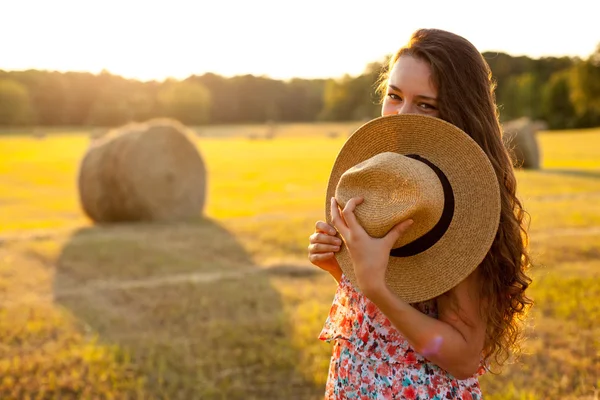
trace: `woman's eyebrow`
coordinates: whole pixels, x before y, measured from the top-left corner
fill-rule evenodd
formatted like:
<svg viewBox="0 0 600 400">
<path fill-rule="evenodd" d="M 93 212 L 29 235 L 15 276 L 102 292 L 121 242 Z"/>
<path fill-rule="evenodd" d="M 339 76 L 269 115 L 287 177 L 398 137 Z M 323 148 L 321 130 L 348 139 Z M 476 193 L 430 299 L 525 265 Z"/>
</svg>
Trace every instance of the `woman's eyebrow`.
<svg viewBox="0 0 600 400">
<path fill-rule="evenodd" d="M 424 100 L 437 101 L 437 98 L 423 95 L 418 95 L 414 97 L 416 97 Z M 392 89 L 394 91 L 401 93 L 403 93 L 402 90 L 397 87 L 393 85 L 389 84 L 388 87 Z"/>
</svg>

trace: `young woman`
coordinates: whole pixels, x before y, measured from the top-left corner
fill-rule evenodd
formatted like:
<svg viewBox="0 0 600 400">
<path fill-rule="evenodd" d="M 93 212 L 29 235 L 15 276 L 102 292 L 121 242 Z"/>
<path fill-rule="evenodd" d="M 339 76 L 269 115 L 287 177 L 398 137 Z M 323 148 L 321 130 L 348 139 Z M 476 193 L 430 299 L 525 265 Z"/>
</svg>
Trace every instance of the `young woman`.
<svg viewBox="0 0 600 400">
<path fill-rule="evenodd" d="M 483 151 L 491 163 L 500 189 L 499 224 L 489 250 L 473 273 L 445 293 L 427 301 L 409 304 L 390 291 L 384 279 L 391 244 L 410 230 L 411 219 L 400 223 L 388 234 L 393 239 L 383 240 L 369 237 L 354 218 L 354 211 L 362 202 L 361 198 L 351 199 L 342 208 L 332 199 L 331 208 L 332 224 L 318 220 L 314 234 L 310 235 L 309 261 L 332 275 L 339 284 L 330 313 L 320 336 L 320 340 L 335 341 L 326 390 L 326 399 L 410 398 L 415 399 L 482 398 L 478 377 L 494 362 L 500 366 L 514 353 L 518 352 L 521 333 L 520 322 L 532 302 L 525 293 L 531 281 L 525 272 L 529 267 L 525 213 L 516 195 L 516 182 L 511 161 L 503 144 L 494 95 L 495 86 L 489 67 L 477 49 L 468 40 L 449 32 L 432 29 L 415 31 L 406 46 L 396 52 L 382 76 L 379 89 L 383 97 L 382 116 L 401 114 L 419 114 L 440 118 L 467 133 Z M 351 283 L 341 269 L 335 255 L 344 244 L 351 254 L 356 285 Z M 347 318 L 357 320 L 361 323 L 341 326 Z M 358 324 L 361 328 L 360 347 L 358 343 Z"/>
</svg>

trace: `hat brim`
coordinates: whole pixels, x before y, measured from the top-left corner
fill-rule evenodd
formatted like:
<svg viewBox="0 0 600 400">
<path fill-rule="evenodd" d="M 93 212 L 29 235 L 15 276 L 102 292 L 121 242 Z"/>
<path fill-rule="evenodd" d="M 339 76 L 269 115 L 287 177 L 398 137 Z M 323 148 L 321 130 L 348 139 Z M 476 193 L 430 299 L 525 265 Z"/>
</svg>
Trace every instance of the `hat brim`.
<svg viewBox="0 0 600 400">
<path fill-rule="evenodd" d="M 499 224 L 501 206 L 498 179 L 487 156 L 472 138 L 455 126 L 438 118 L 414 114 L 403 114 L 377 118 L 362 125 L 348 138 L 336 157 L 328 183 L 326 199 L 326 220 L 331 223 L 330 199 L 335 196 L 336 187 L 343 173 L 355 165 L 382 152 L 396 152 L 400 154 L 417 154 L 427 159 L 440 168 L 449 180 L 454 194 L 455 208 L 452 220 L 446 232 L 439 241 L 425 251 L 409 257 L 390 257 L 385 279 L 391 290 L 403 300 L 410 303 L 420 302 L 439 296 L 457 285 L 472 273 L 483 260 L 490 248 L 496 235 Z M 344 274 L 353 285 L 357 287 L 353 264 L 346 246 L 342 244 L 336 258 Z"/>
</svg>

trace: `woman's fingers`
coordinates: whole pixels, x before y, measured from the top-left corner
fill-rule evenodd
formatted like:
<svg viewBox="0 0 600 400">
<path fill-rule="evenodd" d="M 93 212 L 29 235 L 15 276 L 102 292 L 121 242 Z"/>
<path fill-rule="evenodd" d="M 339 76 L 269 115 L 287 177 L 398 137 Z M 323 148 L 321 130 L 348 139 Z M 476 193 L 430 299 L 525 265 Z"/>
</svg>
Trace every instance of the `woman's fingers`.
<svg viewBox="0 0 600 400">
<path fill-rule="evenodd" d="M 317 221 L 315 227 L 315 231 L 309 238 L 310 242 L 308 249 L 308 258 L 311 263 L 324 270 L 330 273 L 335 277 L 341 275 L 341 269 L 335 257 L 335 253 L 340 251 L 342 240 L 336 236 L 338 232 L 329 224 L 323 221 Z"/>
<path fill-rule="evenodd" d="M 354 230 L 360 227 L 360 225 L 358 222 L 354 213 L 356 206 L 360 205 L 365 200 L 361 197 L 354 197 L 349 200 L 343 210 L 342 213 L 347 226 L 350 230 Z"/>
<path fill-rule="evenodd" d="M 356 197 L 349 199 L 341 213 L 340 211 L 336 199 L 332 197 L 331 202 L 331 208 L 332 222 L 334 226 L 341 234 L 345 238 L 347 238 L 350 232 L 360 229 L 361 227 L 356 218 L 354 211 L 357 206 L 363 203 L 364 199 L 361 197 Z"/>
<path fill-rule="evenodd" d="M 310 254 L 309 257 L 309 261 L 313 263 L 318 263 L 322 261 L 326 261 L 334 257 L 334 253 L 330 252 L 328 253 L 322 253 Z"/>
<path fill-rule="evenodd" d="M 314 232 L 309 238 L 309 242 L 312 244 L 323 243 L 321 244 L 341 245 L 342 241 L 338 237 L 322 233 L 320 233 Z"/>
<path fill-rule="evenodd" d="M 309 245 L 309 253 L 313 254 L 314 253 L 319 253 L 336 252 L 340 250 L 340 246 L 338 245 L 334 245 L 318 243 L 313 244 Z"/>
<path fill-rule="evenodd" d="M 340 212 L 336 199 L 333 196 L 331 199 L 331 211 L 332 223 L 335 228 L 339 231 L 341 235 L 345 237 L 347 236 L 348 228 L 345 221 Z"/>
<path fill-rule="evenodd" d="M 386 243 L 387 246 L 391 249 L 394 244 L 408 229 L 414 222 L 411 218 L 401 222 L 394 226 L 383 239 Z"/>
<path fill-rule="evenodd" d="M 327 223 L 323 221 L 318 221 L 316 224 L 316 231 L 322 233 L 330 235 L 335 235 L 338 233 L 337 232 L 334 227 Z"/>
</svg>

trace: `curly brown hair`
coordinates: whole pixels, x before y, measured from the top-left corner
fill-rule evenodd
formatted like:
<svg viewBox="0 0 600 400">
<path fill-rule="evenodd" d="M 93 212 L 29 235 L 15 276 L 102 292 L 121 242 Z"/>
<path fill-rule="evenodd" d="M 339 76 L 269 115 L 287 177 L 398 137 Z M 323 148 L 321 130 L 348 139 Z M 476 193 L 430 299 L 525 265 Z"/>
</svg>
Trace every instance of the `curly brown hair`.
<svg viewBox="0 0 600 400">
<path fill-rule="evenodd" d="M 438 91 L 438 106 L 440 118 L 453 124 L 469 134 L 479 145 L 488 156 L 496 173 L 501 189 L 501 211 L 499 228 L 491 248 L 478 268 L 482 279 L 480 296 L 485 300 L 485 313 L 487 320 L 486 338 L 483 352 L 485 361 L 494 361 L 501 367 L 510 357 L 519 355 L 522 336 L 522 323 L 533 301 L 524 293 L 531 283 L 531 278 L 526 274 L 531 265 L 528 250 L 528 216 L 516 194 L 517 183 L 511 159 L 502 139 L 502 130 L 495 98 L 496 85 L 489 66 L 479 51 L 465 38 L 446 31 L 435 29 L 422 29 L 414 32 L 408 44 L 396 52 L 380 75 L 377 90 L 383 100 L 386 94 L 389 72 L 401 56 L 408 55 L 424 60 L 431 66 L 433 83 Z"/>
</svg>

